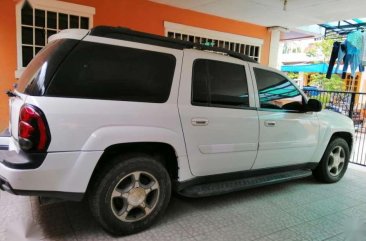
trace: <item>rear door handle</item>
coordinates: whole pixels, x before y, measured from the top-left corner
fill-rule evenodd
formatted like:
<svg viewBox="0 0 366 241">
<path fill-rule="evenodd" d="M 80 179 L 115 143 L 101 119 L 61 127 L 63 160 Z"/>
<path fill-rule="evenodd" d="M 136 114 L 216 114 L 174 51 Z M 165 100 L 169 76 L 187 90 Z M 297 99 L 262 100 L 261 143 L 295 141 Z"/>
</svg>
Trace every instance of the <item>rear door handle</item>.
<svg viewBox="0 0 366 241">
<path fill-rule="evenodd" d="M 276 126 L 276 122 L 274 121 L 265 121 L 264 124 L 266 127 L 272 127 Z"/>
<path fill-rule="evenodd" d="M 202 118 L 193 118 L 191 121 L 192 125 L 195 126 L 207 126 L 209 122 L 208 119 Z"/>
</svg>

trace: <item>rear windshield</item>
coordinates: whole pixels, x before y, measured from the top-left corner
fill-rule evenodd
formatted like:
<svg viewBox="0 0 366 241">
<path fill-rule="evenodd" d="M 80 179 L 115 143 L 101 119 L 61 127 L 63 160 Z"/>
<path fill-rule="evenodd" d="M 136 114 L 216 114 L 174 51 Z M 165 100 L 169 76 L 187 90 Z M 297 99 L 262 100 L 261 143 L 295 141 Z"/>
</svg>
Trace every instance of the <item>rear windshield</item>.
<svg viewBox="0 0 366 241">
<path fill-rule="evenodd" d="M 44 47 L 32 60 L 28 65 L 21 76 L 16 85 L 16 90 L 23 93 L 36 96 L 44 94 L 46 86 L 49 82 L 58 66 L 62 60 L 71 49 L 76 45 L 78 41 L 76 40 L 63 39 L 52 42 Z"/>
</svg>

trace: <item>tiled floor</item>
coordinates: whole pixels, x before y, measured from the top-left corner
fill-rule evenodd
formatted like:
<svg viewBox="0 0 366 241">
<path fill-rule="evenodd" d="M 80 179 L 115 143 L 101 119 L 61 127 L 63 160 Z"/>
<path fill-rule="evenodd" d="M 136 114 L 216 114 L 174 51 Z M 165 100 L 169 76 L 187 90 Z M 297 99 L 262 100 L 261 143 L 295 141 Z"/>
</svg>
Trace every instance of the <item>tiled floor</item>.
<svg viewBox="0 0 366 241">
<path fill-rule="evenodd" d="M 317 183 L 312 177 L 306 179 L 215 197 L 199 199 L 181 199 L 174 196 L 164 218 L 149 230 L 132 236 L 116 238 L 108 235 L 97 225 L 89 213 L 87 203 L 75 203 L 69 202 L 40 206 L 36 198 L 13 196 L 3 192 L 0 193 L 0 240 L 12 241 L 33 240 L 132 240 L 140 241 L 145 240 L 158 241 L 173 240 L 196 241 L 207 240 L 211 241 L 222 240 L 256 240 L 260 241 L 287 240 L 329 240 L 333 241 L 344 240 L 366 240 L 366 170 L 357 170 L 353 166 L 339 183 L 329 185 Z"/>
</svg>

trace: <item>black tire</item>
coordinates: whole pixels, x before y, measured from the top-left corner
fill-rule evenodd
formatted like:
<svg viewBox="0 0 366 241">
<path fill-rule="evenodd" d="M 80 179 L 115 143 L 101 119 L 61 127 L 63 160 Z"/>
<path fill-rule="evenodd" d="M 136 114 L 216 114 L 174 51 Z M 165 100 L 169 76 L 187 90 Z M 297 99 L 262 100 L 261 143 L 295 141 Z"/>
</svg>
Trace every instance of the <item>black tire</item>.
<svg viewBox="0 0 366 241">
<path fill-rule="evenodd" d="M 317 180 L 327 183 L 334 183 L 339 181 L 344 175 L 347 169 L 349 161 L 350 156 L 350 152 L 348 144 L 343 138 L 336 138 L 331 140 L 326 149 L 320 162 L 317 167 L 313 170 L 313 174 Z M 336 161 L 337 158 L 333 158 L 334 155 L 341 157 Z M 343 165 L 342 162 L 343 158 L 344 160 Z"/>
<path fill-rule="evenodd" d="M 171 181 L 166 169 L 163 165 L 150 156 L 138 153 L 116 156 L 105 165 L 98 173 L 91 184 L 88 195 L 90 208 L 92 213 L 95 218 L 105 230 L 115 236 L 133 234 L 148 228 L 163 214 L 167 207 L 171 196 Z M 112 192 L 114 197 L 120 190 L 124 190 L 122 193 L 128 197 L 116 197 L 112 198 Z M 154 184 L 156 180 L 158 184 L 156 189 L 151 188 L 145 189 L 150 183 Z M 144 195 L 146 196 L 141 196 L 141 189 L 145 190 Z M 134 182 L 135 175 L 140 177 Z M 133 206 L 130 211 L 126 208 Z M 123 212 L 124 215 L 116 216 Z M 139 205 L 137 208 L 133 205 Z M 144 199 L 143 203 L 139 202 Z M 149 194 L 145 194 L 149 190 Z M 123 216 L 127 213 L 126 217 Z"/>
</svg>

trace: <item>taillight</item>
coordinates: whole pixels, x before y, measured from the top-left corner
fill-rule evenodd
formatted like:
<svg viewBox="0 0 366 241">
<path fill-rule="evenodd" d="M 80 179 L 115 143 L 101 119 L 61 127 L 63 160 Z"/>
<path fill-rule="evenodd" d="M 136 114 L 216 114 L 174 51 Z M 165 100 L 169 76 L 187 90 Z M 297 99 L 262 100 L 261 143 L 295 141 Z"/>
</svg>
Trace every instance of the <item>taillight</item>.
<svg viewBox="0 0 366 241">
<path fill-rule="evenodd" d="M 32 105 L 27 104 L 22 106 L 19 117 L 18 135 L 19 139 L 19 144 L 22 150 L 27 151 L 32 151 L 41 152 L 46 151 L 50 142 L 50 135 L 48 127 L 47 122 L 43 113 L 40 109 Z"/>
</svg>

